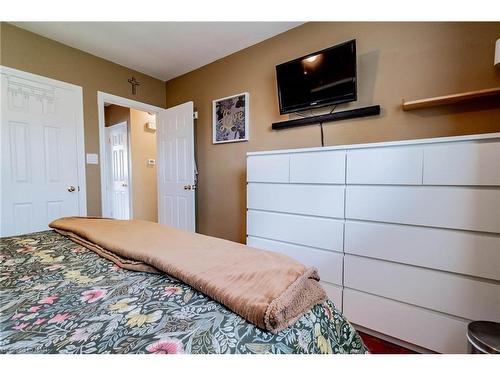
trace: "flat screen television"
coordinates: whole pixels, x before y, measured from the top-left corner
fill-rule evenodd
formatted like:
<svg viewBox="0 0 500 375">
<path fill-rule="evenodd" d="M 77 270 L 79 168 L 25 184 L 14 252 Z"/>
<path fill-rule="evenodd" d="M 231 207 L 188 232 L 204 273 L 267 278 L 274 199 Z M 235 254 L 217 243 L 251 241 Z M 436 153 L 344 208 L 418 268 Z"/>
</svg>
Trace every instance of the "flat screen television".
<svg viewBox="0 0 500 375">
<path fill-rule="evenodd" d="M 357 100 L 356 50 L 356 41 L 352 40 L 293 60 L 276 66 L 280 113 L 284 114 L 341 103 Z"/>
</svg>

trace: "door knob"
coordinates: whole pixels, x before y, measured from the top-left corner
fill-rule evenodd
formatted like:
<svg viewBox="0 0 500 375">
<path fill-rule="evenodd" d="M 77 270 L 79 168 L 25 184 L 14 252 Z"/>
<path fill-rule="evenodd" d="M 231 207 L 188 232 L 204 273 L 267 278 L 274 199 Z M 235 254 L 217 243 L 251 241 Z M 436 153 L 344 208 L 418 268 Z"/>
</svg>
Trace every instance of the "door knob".
<svg viewBox="0 0 500 375">
<path fill-rule="evenodd" d="M 185 185 L 184 188 L 184 190 L 191 190 L 192 186 L 190 185 Z"/>
<path fill-rule="evenodd" d="M 124 182 L 123 184 L 122 182 L 122 187 L 127 187 L 128 185 L 128 184 Z"/>
<path fill-rule="evenodd" d="M 74 192 L 76 190 L 75 186 L 72 185 L 67 188 L 68 192 Z"/>
</svg>

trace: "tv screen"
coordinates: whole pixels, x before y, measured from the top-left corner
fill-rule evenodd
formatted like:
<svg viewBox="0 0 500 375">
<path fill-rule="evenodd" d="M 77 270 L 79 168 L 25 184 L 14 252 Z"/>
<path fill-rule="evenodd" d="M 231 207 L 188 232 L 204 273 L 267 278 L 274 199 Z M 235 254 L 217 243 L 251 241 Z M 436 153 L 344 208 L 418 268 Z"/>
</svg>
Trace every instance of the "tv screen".
<svg viewBox="0 0 500 375">
<path fill-rule="evenodd" d="M 356 63 L 356 48 L 355 39 L 347 42 L 299 58 L 276 66 L 280 112 L 283 114 L 357 100 Z"/>
</svg>

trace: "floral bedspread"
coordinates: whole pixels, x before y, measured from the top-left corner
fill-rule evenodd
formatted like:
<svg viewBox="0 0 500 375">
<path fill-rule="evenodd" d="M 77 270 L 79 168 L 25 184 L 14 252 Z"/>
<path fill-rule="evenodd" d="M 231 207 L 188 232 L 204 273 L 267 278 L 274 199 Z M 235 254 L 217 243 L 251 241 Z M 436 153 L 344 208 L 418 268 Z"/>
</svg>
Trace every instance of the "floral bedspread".
<svg viewBox="0 0 500 375">
<path fill-rule="evenodd" d="M 170 276 L 125 270 L 51 230 L 27 235 L 0 239 L 0 353 L 365 353 L 366 349 L 357 333 L 336 309 L 330 300 L 317 305 L 292 326 L 276 334 L 263 331 L 209 298 Z"/>
</svg>

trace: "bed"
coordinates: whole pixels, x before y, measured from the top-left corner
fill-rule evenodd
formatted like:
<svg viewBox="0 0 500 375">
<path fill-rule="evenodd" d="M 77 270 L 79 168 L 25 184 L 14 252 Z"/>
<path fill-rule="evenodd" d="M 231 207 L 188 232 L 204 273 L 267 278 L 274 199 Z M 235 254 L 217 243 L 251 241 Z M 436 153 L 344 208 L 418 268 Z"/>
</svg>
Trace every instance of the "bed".
<svg viewBox="0 0 500 375">
<path fill-rule="evenodd" d="M 0 353 L 83 353 L 87 354 L 110 353 L 238 353 L 242 354 L 259 353 L 367 353 L 366 349 L 359 335 L 329 300 L 315 306 L 290 327 L 275 334 L 260 329 L 193 288 L 167 275 L 125 270 L 54 231 L 46 231 L 31 234 L 0 239 L 0 286 L 1 290 L 0 323 Z"/>
</svg>

